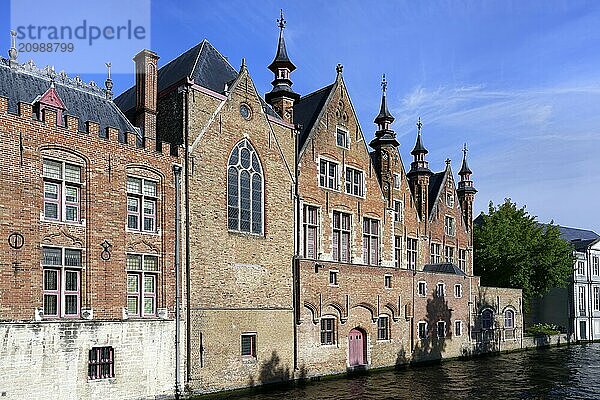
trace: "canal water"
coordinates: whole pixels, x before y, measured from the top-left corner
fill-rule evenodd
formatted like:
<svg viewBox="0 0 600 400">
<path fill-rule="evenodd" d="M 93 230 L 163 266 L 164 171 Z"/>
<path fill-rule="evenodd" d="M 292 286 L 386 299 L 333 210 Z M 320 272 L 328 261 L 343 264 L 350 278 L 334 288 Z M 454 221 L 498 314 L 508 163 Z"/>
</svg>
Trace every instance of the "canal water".
<svg viewBox="0 0 600 400">
<path fill-rule="evenodd" d="M 310 383 L 303 386 L 285 390 L 283 389 L 230 398 L 237 400 L 289 400 L 299 399 L 306 400 L 337 399 L 341 400 L 398 399 L 561 399 L 600 399 L 600 342 L 585 345 L 536 350 L 481 358 L 465 361 L 451 361 L 440 364 L 415 367 L 394 371 L 376 372 L 368 375 Z"/>
</svg>

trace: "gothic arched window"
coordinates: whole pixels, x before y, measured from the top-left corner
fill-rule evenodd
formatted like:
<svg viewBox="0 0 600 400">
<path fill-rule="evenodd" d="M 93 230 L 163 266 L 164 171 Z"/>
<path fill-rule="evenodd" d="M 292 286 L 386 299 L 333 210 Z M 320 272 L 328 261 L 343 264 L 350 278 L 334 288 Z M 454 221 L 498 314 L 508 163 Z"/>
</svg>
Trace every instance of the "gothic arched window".
<svg viewBox="0 0 600 400">
<path fill-rule="evenodd" d="M 261 165 L 256 151 L 247 139 L 243 139 L 236 145 L 231 153 L 228 163 L 227 180 L 228 224 L 228 230 L 257 234 L 263 234 L 263 174 Z"/>
</svg>

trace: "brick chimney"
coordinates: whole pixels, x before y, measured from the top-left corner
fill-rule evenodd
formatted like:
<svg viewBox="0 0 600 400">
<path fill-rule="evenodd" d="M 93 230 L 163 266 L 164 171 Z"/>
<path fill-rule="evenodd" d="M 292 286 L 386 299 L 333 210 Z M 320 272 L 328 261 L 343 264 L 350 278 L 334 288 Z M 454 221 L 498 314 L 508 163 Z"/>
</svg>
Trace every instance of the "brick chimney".
<svg viewBox="0 0 600 400">
<path fill-rule="evenodd" d="M 155 53 L 149 50 L 144 49 L 137 54 L 133 59 L 135 63 L 136 83 L 136 103 L 135 118 L 136 126 L 142 129 L 145 147 L 156 148 L 156 125 L 157 103 L 157 63 L 159 56 Z"/>
</svg>

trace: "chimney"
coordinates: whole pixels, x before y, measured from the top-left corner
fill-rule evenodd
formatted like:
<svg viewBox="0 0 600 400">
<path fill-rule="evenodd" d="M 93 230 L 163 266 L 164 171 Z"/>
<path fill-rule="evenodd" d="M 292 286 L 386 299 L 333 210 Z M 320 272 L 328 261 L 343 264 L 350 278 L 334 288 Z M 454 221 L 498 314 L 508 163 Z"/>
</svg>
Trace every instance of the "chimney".
<svg viewBox="0 0 600 400">
<path fill-rule="evenodd" d="M 138 127 L 141 128 L 144 138 L 144 147 L 156 148 L 156 125 L 157 103 L 157 62 L 159 57 L 155 52 L 144 49 L 137 54 L 133 59 L 135 63 L 136 83 L 136 99 L 135 122 Z"/>
</svg>

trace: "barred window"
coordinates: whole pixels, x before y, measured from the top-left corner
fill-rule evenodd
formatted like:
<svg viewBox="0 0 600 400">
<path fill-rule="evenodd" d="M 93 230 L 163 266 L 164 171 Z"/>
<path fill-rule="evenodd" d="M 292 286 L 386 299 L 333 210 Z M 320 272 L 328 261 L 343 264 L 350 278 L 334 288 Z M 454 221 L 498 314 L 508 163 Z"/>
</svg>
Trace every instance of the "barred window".
<svg viewBox="0 0 600 400">
<path fill-rule="evenodd" d="M 244 139 L 236 145 L 231 154 L 228 162 L 227 183 L 228 223 L 228 230 L 257 234 L 263 235 L 263 171 L 256 151 L 247 139 Z"/>
<path fill-rule="evenodd" d="M 114 349 L 111 347 L 94 347 L 89 351 L 88 372 L 88 378 L 91 380 L 110 378 L 115 377 L 114 366 Z"/>
<path fill-rule="evenodd" d="M 256 358 L 256 333 L 246 333 L 241 335 L 241 353 L 242 357 L 249 358 Z"/>
</svg>

